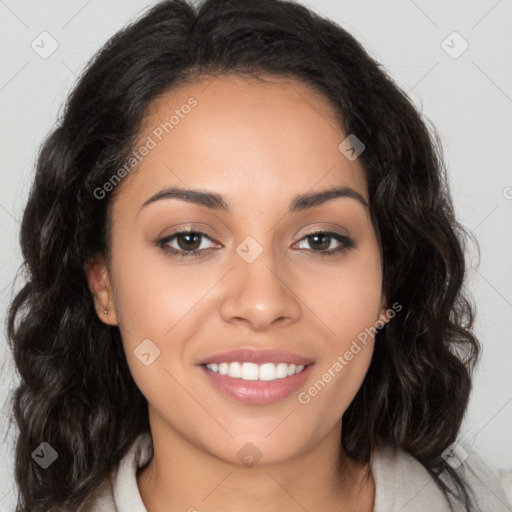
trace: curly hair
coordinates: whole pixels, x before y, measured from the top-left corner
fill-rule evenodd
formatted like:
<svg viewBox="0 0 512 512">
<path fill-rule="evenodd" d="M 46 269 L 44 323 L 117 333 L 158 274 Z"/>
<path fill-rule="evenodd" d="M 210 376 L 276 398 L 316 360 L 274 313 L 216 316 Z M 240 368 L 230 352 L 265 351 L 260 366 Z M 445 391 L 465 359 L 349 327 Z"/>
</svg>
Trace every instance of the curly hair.
<svg viewBox="0 0 512 512">
<path fill-rule="evenodd" d="M 470 234 L 455 218 L 438 135 L 434 127 L 415 108 L 410 99 L 347 31 L 294 2 L 281 0 L 207 0 L 196 6 L 183 0 L 167 0 L 156 4 L 113 36 L 89 62 L 69 96 L 56 125 L 39 150 L 35 176 L 23 216 L 20 234 L 25 282 L 12 300 L 7 317 L 8 338 L 20 382 L 12 394 L 12 413 L 19 429 L 15 450 L 15 477 L 19 492 L 16 512 L 78 511 L 120 461 L 140 433 L 149 431 L 147 401 L 135 384 L 126 361 L 119 328 L 99 321 L 83 265 L 97 253 L 109 257 L 109 219 L 113 193 L 100 200 L 94 194 L 125 161 L 133 149 L 151 103 L 163 94 L 186 82 L 228 74 L 286 77 L 302 81 L 328 99 L 344 132 L 355 134 L 367 147 L 359 157 L 366 173 L 372 221 L 380 240 L 383 264 L 383 291 L 389 302 L 402 304 L 404 311 L 377 333 L 373 358 L 363 384 L 344 415 L 341 442 L 348 457 L 367 463 L 374 449 L 387 442 L 410 453 L 423 464 L 446 495 L 471 506 L 470 491 L 457 473 L 445 464 L 440 453 L 456 439 L 468 404 L 472 375 L 481 347 L 473 332 L 474 306 L 465 286 L 466 267 L 465 250 Z M 46 471 L 33 462 L 31 453 L 43 440 L 58 449 L 58 459 Z"/>
</svg>

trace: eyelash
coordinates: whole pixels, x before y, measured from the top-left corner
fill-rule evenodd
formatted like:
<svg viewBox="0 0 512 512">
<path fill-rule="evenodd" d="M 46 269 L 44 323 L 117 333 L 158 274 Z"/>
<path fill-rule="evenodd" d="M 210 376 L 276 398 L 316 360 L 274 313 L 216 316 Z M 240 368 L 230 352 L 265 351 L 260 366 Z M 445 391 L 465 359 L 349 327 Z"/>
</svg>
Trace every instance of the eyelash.
<svg viewBox="0 0 512 512">
<path fill-rule="evenodd" d="M 188 258 L 194 258 L 201 257 L 205 251 L 210 249 L 198 249 L 191 251 L 178 250 L 168 246 L 168 243 L 181 235 L 199 235 L 208 240 L 213 241 L 207 234 L 198 231 L 186 230 L 182 230 L 174 233 L 164 238 L 157 241 L 157 245 L 167 254 L 178 257 L 179 259 Z M 319 251 L 309 250 L 309 252 L 314 252 L 321 256 L 332 256 L 343 253 L 356 246 L 350 238 L 338 233 L 325 231 L 317 231 L 304 236 L 299 242 L 316 235 L 324 235 L 341 243 L 339 247 L 333 250 L 323 251 Z"/>
</svg>

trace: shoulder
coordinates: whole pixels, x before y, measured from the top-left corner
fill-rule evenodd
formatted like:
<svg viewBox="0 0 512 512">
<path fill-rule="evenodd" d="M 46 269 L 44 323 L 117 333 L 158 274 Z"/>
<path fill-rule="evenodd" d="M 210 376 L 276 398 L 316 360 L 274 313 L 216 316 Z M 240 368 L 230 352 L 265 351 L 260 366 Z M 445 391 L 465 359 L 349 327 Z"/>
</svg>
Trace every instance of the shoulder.
<svg viewBox="0 0 512 512">
<path fill-rule="evenodd" d="M 446 498 L 428 472 L 419 461 L 403 450 L 384 445 L 372 455 L 371 467 L 375 485 L 375 499 L 374 512 L 393 512 L 397 510 L 404 512 L 450 512 L 450 506 Z"/>
<path fill-rule="evenodd" d="M 512 506 L 505 492 L 500 474 L 483 460 L 476 452 L 460 447 L 461 451 L 453 466 L 455 470 L 464 481 L 468 483 L 472 490 L 477 504 L 483 512 L 490 511 L 495 512 L 508 511 L 512 511 Z"/>
<path fill-rule="evenodd" d="M 94 493 L 90 495 L 86 502 L 82 506 L 78 512 L 117 512 L 117 510 L 113 498 L 113 490 L 111 478 L 110 476 L 103 481 L 101 485 Z"/>
<path fill-rule="evenodd" d="M 417 459 L 403 450 L 384 445 L 372 455 L 372 472 L 376 487 L 374 512 L 391 512 L 397 510 L 404 512 L 430 512 L 434 510 L 438 512 L 462 511 L 466 509 L 459 503 L 455 502 L 452 496 L 448 499 L 427 470 Z M 512 510 L 500 482 L 498 474 L 485 464 L 483 460 L 475 452 L 468 452 L 464 451 L 464 457 L 457 461 L 451 463 L 453 468 L 472 491 L 479 511 L 484 512 L 503 512 Z M 440 477 L 449 488 L 454 487 L 447 471 L 443 471 Z"/>
<path fill-rule="evenodd" d="M 148 433 L 142 433 L 136 439 L 124 456 L 118 465 L 111 473 L 109 477 L 104 480 L 102 484 L 78 512 L 147 512 L 143 504 L 138 488 L 136 476 L 138 468 L 143 466 L 150 461 L 153 454 L 152 436 Z"/>
</svg>

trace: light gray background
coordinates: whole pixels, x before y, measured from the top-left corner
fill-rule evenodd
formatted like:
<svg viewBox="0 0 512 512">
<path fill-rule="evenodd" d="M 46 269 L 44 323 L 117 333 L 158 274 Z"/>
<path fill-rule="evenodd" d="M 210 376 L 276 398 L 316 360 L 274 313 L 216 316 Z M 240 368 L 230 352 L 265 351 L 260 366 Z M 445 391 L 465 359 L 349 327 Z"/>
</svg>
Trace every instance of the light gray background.
<svg viewBox="0 0 512 512">
<path fill-rule="evenodd" d="M 512 469 L 512 376 L 510 370 L 512 356 L 512 171 L 512 0 L 453 1 L 399 0 L 310 0 L 302 2 L 319 13 L 335 20 L 359 39 L 373 56 L 382 63 L 401 87 L 407 91 L 417 107 L 436 125 L 442 137 L 456 209 L 460 220 L 476 235 L 482 248 L 480 268 L 471 270 L 470 288 L 478 306 L 476 329 L 485 349 L 476 378 L 474 391 L 461 437 L 497 468 Z M 21 262 L 18 240 L 19 224 L 32 177 L 37 148 L 54 123 L 62 103 L 81 69 L 97 49 L 121 27 L 153 2 L 138 0 L 102 2 L 95 0 L 0 0 L 0 244 L 0 313 L 2 321 L 13 292 L 12 281 Z M 0 341 L 1 380 L 0 393 L 2 455 L 0 459 L 0 511 L 14 510 L 12 456 L 14 428 L 7 432 L 5 398 L 17 381 L 3 332 Z M 48 59 L 42 59 L 30 45 L 44 30 L 58 41 L 58 48 Z M 440 44 L 455 30 L 469 43 L 469 48 L 456 59 L 448 55 Z M 450 36 L 446 42 L 454 53 L 461 49 L 462 40 Z"/>
</svg>

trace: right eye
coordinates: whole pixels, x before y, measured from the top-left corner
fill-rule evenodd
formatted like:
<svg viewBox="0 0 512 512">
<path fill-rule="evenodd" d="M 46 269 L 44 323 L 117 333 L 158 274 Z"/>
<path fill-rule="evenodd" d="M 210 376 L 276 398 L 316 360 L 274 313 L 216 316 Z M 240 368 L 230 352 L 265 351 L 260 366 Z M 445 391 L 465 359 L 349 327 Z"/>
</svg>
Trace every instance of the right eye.
<svg viewBox="0 0 512 512">
<path fill-rule="evenodd" d="M 196 257 L 200 256 L 209 249 L 202 247 L 201 249 L 201 241 L 203 238 L 211 242 L 213 240 L 206 234 L 201 232 L 188 230 L 182 230 L 174 233 L 164 238 L 157 241 L 157 245 L 166 253 L 180 258 L 189 257 Z M 173 248 L 173 243 L 175 244 Z"/>
</svg>

